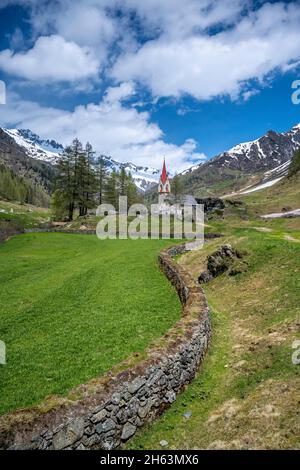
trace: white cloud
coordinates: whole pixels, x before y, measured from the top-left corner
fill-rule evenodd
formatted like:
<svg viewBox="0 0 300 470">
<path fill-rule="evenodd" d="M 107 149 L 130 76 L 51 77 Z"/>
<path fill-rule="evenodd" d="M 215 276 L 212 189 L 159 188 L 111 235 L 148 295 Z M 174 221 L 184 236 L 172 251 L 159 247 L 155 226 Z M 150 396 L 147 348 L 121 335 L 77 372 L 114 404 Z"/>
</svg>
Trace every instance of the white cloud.
<svg viewBox="0 0 300 470">
<path fill-rule="evenodd" d="M 118 0 L 115 2 L 125 9 L 132 9 L 136 12 L 143 24 L 145 30 L 149 29 L 156 33 L 171 37 L 181 37 L 193 34 L 217 24 L 230 24 L 238 18 L 244 6 L 250 3 L 246 0 L 180 0 L 149 0 L 145 1 L 137 0 Z"/>
<path fill-rule="evenodd" d="M 259 10 L 248 15 L 234 27 L 212 36 L 201 34 L 171 40 L 163 36 L 152 41 L 148 41 L 135 53 L 125 54 L 118 60 L 113 69 L 112 76 L 118 80 L 135 80 L 149 87 L 154 96 L 172 96 L 179 97 L 185 93 L 189 94 L 198 99 L 205 100 L 226 94 L 235 99 L 243 89 L 245 82 L 254 79 L 262 80 L 271 72 L 278 68 L 284 71 L 287 65 L 300 58 L 300 4 L 291 4 L 287 5 L 281 4 L 267 4 Z"/>
<path fill-rule="evenodd" d="M 15 54 L 8 50 L 0 53 L 0 66 L 7 72 L 32 80 L 43 79 L 50 81 L 87 79 L 101 72 L 107 79 L 107 73 L 113 64 L 111 76 L 119 82 L 134 80 L 149 88 L 155 97 L 166 96 L 179 97 L 187 93 L 198 99 L 205 100 L 226 94 L 236 99 L 243 90 L 246 83 L 253 79 L 263 81 L 268 74 L 278 68 L 285 73 L 300 57 L 300 7 L 299 2 L 287 3 L 265 3 L 260 9 L 251 12 L 252 0 L 155 0 L 77 0 L 58 0 L 51 2 L 40 0 L 28 0 L 24 3 L 31 6 L 31 24 L 34 37 L 40 37 L 30 51 Z M 9 0 L 9 4 L 20 3 L 19 0 Z M 215 34 L 209 33 L 209 28 L 215 28 Z M 134 12 L 139 22 L 132 20 Z"/>
<path fill-rule="evenodd" d="M 134 85 L 132 82 L 123 82 L 117 87 L 110 87 L 108 88 L 104 97 L 104 101 L 111 104 L 120 102 L 121 101 L 134 95 L 135 94 L 135 90 Z"/>
<path fill-rule="evenodd" d="M 68 40 L 74 41 L 78 44 L 84 46 L 96 46 L 109 44 L 116 36 L 117 32 L 115 22 L 106 15 L 104 11 L 96 7 L 78 3 L 77 4 L 73 4 L 69 5 L 65 12 L 65 14 L 57 16 L 55 20 L 55 26 L 58 33 Z"/>
<path fill-rule="evenodd" d="M 119 160 L 159 166 L 163 155 L 178 171 L 188 166 L 187 162 L 198 157 L 196 140 L 189 139 L 182 145 L 167 143 L 159 126 L 151 121 L 150 113 L 137 111 L 142 96 L 138 94 L 137 82 L 150 90 L 155 100 L 160 97 L 181 97 L 188 94 L 199 100 L 207 100 L 226 95 L 232 98 L 250 99 L 260 88 L 251 86 L 253 80 L 263 83 L 271 72 L 290 70 L 300 63 L 300 2 L 284 3 L 266 3 L 255 11 L 249 11 L 254 3 L 250 0 L 80 0 L 57 0 L 51 3 L 44 0 L 2 0 L 1 4 L 18 4 L 29 5 L 31 9 L 32 46 L 29 50 L 15 53 L 10 50 L 0 51 L 0 68 L 13 76 L 24 78 L 37 84 L 72 81 L 72 93 L 95 91 L 90 88 L 100 75 L 121 85 L 108 88 L 101 102 L 77 107 L 70 111 L 44 107 L 23 99 L 13 101 L 0 111 L 3 121 L 23 127 L 28 127 L 45 137 L 53 137 L 65 144 L 76 136 L 84 141 L 89 140 L 98 151 L 109 153 Z M 126 107 L 123 100 L 136 97 L 136 106 Z M 181 102 L 177 114 L 183 114 L 189 110 Z M 21 35 L 17 32 L 11 44 L 22 42 Z"/>
<path fill-rule="evenodd" d="M 34 103 L 21 100 L 15 95 L 8 95 L 7 106 L 0 108 L 0 119 L 6 127 L 15 126 L 21 128 L 28 128 L 45 138 L 53 138 L 65 145 L 69 144 L 77 136 L 82 142 L 90 141 L 96 151 L 110 155 L 122 162 L 130 161 L 140 165 L 149 165 L 160 168 L 163 157 L 165 156 L 171 171 L 180 171 L 188 167 L 196 160 L 205 158 L 204 154 L 196 153 L 197 143 L 192 139 L 188 139 L 181 145 L 166 143 L 162 131 L 158 125 L 150 122 L 150 115 L 146 112 L 138 112 L 136 108 L 127 108 L 122 104 L 122 100 L 131 97 L 134 92 L 133 83 L 123 83 L 118 87 L 110 88 L 100 103 L 77 107 L 72 111 L 67 111 L 54 108 L 46 108 Z"/>
<path fill-rule="evenodd" d="M 75 81 L 97 76 L 100 65 L 99 61 L 92 50 L 87 47 L 80 47 L 76 43 L 67 41 L 63 38 L 54 34 L 52 36 L 40 37 L 36 42 L 32 49 L 25 52 L 14 53 L 10 50 L 5 50 L 0 53 L 0 68 L 9 74 L 31 80 L 35 81 L 40 80 L 44 82 Z"/>
</svg>

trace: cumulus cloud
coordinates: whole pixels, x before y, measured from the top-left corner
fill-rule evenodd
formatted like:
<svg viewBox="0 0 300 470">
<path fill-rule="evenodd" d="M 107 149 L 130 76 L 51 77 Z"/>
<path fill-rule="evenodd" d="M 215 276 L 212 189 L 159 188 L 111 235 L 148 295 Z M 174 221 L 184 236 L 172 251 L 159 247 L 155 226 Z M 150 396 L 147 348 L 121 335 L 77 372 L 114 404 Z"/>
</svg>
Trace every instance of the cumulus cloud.
<svg viewBox="0 0 300 470">
<path fill-rule="evenodd" d="M 73 41 L 82 46 L 92 46 L 107 45 L 116 37 L 117 33 L 116 26 L 113 20 L 106 15 L 104 11 L 93 6 L 84 5 L 79 3 L 74 5 L 74 1 L 73 4 L 68 6 L 64 15 L 57 16 L 55 20 L 55 26 L 57 30 L 57 33 L 62 35 L 67 39 Z M 72 21 L 70 21 L 70 16 L 71 14 Z"/>
<path fill-rule="evenodd" d="M 53 3 L 42 0 L 26 0 L 25 4 L 31 6 L 31 25 L 33 33 L 38 38 L 33 48 L 25 52 L 15 54 L 8 50 L 0 52 L 0 66 L 7 72 L 33 80 L 44 78 L 48 80 L 75 80 L 97 75 L 101 72 L 104 78 L 112 78 L 118 82 L 134 80 L 147 87 L 155 97 L 168 96 L 179 97 L 187 93 L 197 99 L 205 100 L 226 94 L 234 99 L 243 94 L 245 84 L 251 80 L 263 81 L 268 74 L 277 69 L 286 72 L 300 59 L 300 34 L 299 30 L 300 10 L 299 2 L 283 2 L 267 3 L 259 8 L 252 10 L 254 3 L 249 0 L 143 0 L 57 0 Z M 19 0 L 9 0 L 9 4 L 19 3 Z"/>
<path fill-rule="evenodd" d="M 80 47 L 76 43 L 67 41 L 60 36 L 54 35 L 38 38 L 32 49 L 25 52 L 14 53 L 10 50 L 4 50 L 0 52 L 0 68 L 9 74 L 19 77 L 34 81 L 41 80 L 45 82 L 75 81 L 97 76 L 100 65 L 99 61 L 93 51 L 87 47 Z"/>
<path fill-rule="evenodd" d="M 79 106 L 70 110 L 47 108 L 22 98 L 12 99 L 4 109 L 0 109 L 1 120 L 14 126 L 30 128 L 45 137 L 55 138 L 67 145 L 75 136 L 84 141 L 89 140 L 99 152 L 108 153 L 123 161 L 160 166 L 162 155 L 179 171 L 203 156 L 197 152 L 197 142 L 192 138 L 180 145 L 167 142 L 160 126 L 152 122 L 150 113 L 139 111 L 148 89 L 152 95 L 151 99 L 155 104 L 160 97 L 174 97 L 179 101 L 178 114 L 183 115 L 187 110 L 180 98 L 187 94 L 198 100 L 207 100 L 226 95 L 234 99 L 240 98 L 247 100 L 259 92 L 260 87 L 276 70 L 284 73 L 300 64 L 300 2 L 255 2 L 248 0 L 95 0 L 58 0 L 51 2 L 44 0 L 2 0 L 0 6 L 19 4 L 29 7 L 32 36 L 25 43 L 31 47 L 22 51 L 5 50 L 0 53 L 0 68 L 13 77 L 20 77 L 37 84 L 52 83 L 67 91 L 64 81 L 72 82 L 72 94 L 94 92 L 93 84 L 103 78 L 108 87 L 100 102 Z M 22 47 L 22 31 L 16 31 L 11 40 L 11 47 Z M 26 88 L 18 80 L 19 90 L 26 92 Z"/>
<path fill-rule="evenodd" d="M 145 1 L 137 0 L 114 0 L 114 3 L 121 8 L 135 11 L 143 25 L 145 30 L 150 29 L 151 32 L 170 37 L 182 37 L 197 33 L 218 24 L 226 25 L 230 24 L 239 17 L 244 7 L 249 3 L 248 0 L 181 0 L 149 0 Z"/>
<path fill-rule="evenodd" d="M 277 68 L 284 70 L 286 66 L 300 58 L 300 33 L 299 29 L 300 15 L 300 4 L 281 4 L 267 4 L 259 10 L 250 14 L 242 20 L 234 27 L 211 36 L 203 34 L 195 35 L 170 41 L 163 36 L 142 45 L 136 53 L 125 54 L 118 60 L 113 69 L 112 76 L 118 80 L 135 80 L 147 85 L 155 96 L 172 96 L 179 97 L 185 93 L 189 94 L 198 99 L 205 100 L 226 94 L 235 99 L 243 89 L 246 82 L 253 79 L 263 80 L 268 74 Z"/>
<path fill-rule="evenodd" d="M 9 95 L 5 109 L 0 107 L 0 118 L 7 128 L 15 125 L 20 128 L 29 128 L 45 138 L 54 138 L 65 145 L 69 144 L 73 138 L 77 137 L 84 142 L 89 141 L 94 147 L 99 152 L 111 155 L 118 160 L 123 162 L 130 161 L 140 165 L 149 165 L 160 168 L 163 156 L 165 156 L 170 166 L 174 170 L 180 171 L 188 167 L 195 161 L 205 158 L 203 154 L 197 153 L 197 142 L 193 139 L 188 139 L 181 146 L 165 142 L 163 133 L 158 124 L 151 122 L 149 112 L 139 112 L 134 108 L 128 108 L 121 102 L 134 95 L 133 83 L 123 83 L 119 86 L 109 88 L 100 103 L 96 104 L 92 103 L 85 106 L 77 106 L 72 112 L 55 108 L 46 108 L 36 103 L 21 100 L 15 95 Z"/>
</svg>

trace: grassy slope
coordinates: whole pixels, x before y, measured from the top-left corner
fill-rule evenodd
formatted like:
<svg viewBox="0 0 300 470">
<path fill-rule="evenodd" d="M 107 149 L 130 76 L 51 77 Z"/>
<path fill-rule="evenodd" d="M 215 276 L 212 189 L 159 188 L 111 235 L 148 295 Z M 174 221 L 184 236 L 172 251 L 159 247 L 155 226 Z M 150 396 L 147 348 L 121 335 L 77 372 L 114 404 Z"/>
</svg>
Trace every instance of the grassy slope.
<svg viewBox="0 0 300 470">
<path fill-rule="evenodd" d="M 284 208 L 288 210 L 296 209 L 300 208 L 300 172 L 292 177 L 288 178 L 285 178 L 275 185 L 269 188 L 244 195 L 242 199 L 249 209 L 250 214 L 253 216 L 280 211 Z M 241 198 L 237 196 L 238 199 Z"/>
<path fill-rule="evenodd" d="M 37 227 L 50 220 L 50 209 L 40 208 L 27 204 L 21 204 L 10 202 L 0 199 L 0 210 L 4 210 L 5 212 L 0 211 L 0 221 L 6 221 L 14 225 L 18 228 L 28 228 Z"/>
<path fill-rule="evenodd" d="M 0 407 L 1 413 L 40 402 L 48 394 L 64 394 L 72 387 L 99 375 L 134 352 L 141 351 L 170 327 L 180 315 L 181 307 L 175 291 L 157 267 L 156 258 L 159 249 L 171 241 L 132 240 L 100 241 L 95 237 L 84 235 L 50 234 L 22 234 L 0 246 L 0 277 L 1 281 L 0 300 L 0 338 L 5 341 L 7 348 L 7 365 L 1 366 L 0 375 L 1 400 Z"/>
<path fill-rule="evenodd" d="M 300 366 L 293 365 L 291 360 L 293 340 L 300 338 L 300 311 L 299 302 L 300 280 L 300 219 L 284 219 L 268 222 L 255 219 L 253 215 L 258 206 L 263 213 L 280 210 L 289 202 L 291 208 L 300 208 L 299 189 L 294 180 L 244 198 L 248 204 L 246 208 L 230 210 L 225 221 L 211 222 L 211 229 L 222 230 L 225 235 L 223 242 L 227 241 L 248 252 L 249 269 L 246 273 L 233 277 L 223 275 L 204 287 L 212 310 L 213 338 L 211 348 L 197 377 L 160 420 L 145 429 L 129 444 L 130 448 L 158 449 L 160 440 L 167 440 L 171 449 L 216 448 L 300 448 L 299 390 L 300 386 Z M 197 277 L 204 268 L 206 257 L 220 245 L 220 239 L 207 243 L 202 252 L 192 252 L 182 257 L 180 261 Z M 188 420 L 182 415 L 187 411 L 193 412 Z"/>
</svg>

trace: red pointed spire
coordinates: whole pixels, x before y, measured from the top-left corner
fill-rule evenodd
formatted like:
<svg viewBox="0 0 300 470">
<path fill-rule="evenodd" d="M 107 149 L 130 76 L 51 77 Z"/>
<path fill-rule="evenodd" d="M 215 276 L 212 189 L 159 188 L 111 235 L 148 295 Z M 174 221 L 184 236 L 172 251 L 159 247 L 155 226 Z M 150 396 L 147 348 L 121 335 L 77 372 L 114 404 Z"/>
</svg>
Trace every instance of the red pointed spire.
<svg viewBox="0 0 300 470">
<path fill-rule="evenodd" d="M 163 184 L 165 184 L 167 180 L 167 173 L 166 169 L 165 158 L 164 160 L 163 167 L 161 176 L 161 180 Z"/>
</svg>

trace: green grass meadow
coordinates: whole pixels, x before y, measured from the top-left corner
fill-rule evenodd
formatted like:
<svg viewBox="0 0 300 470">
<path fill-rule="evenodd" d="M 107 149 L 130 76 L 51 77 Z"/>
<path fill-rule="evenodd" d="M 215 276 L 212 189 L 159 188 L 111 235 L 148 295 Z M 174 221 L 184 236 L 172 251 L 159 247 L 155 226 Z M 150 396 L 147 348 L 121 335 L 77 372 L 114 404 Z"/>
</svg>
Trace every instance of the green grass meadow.
<svg viewBox="0 0 300 470">
<path fill-rule="evenodd" d="M 171 244 L 170 240 L 98 240 L 97 236 L 48 233 L 18 235 L 0 246 L 0 339 L 6 343 L 8 364 L 0 366 L 0 414 L 41 402 L 45 397 L 55 394 L 65 394 L 73 387 L 100 375 L 135 352 L 141 352 L 170 328 L 180 316 L 181 306 L 176 292 L 159 269 L 157 263 L 157 255 L 160 249 Z"/>
</svg>

